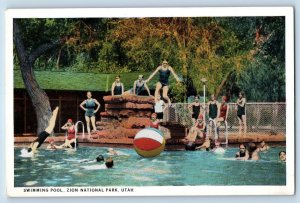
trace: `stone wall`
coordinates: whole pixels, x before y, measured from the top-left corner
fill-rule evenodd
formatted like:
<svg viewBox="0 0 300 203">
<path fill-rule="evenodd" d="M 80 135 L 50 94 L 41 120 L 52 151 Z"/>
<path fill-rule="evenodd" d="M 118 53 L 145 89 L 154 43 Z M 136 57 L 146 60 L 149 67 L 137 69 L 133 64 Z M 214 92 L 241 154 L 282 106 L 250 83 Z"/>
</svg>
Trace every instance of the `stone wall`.
<svg viewBox="0 0 300 203">
<path fill-rule="evenodd" d="M 105 111 L 100 113 L 101 121 L 96 122 L 98 132 L 92 133 L 91 138 L 96 139 L 103 139 L 101 138 L 109 139 L 133 139 L 137 132 L 146 127 L 150 125 L 150 116 L 153 111 L 154 101 L 154 97 L 149 97 L 130 95 L 124 95 L 120 96 L 106 96 L 103 98 L 105 103 Z"/>
</svg>

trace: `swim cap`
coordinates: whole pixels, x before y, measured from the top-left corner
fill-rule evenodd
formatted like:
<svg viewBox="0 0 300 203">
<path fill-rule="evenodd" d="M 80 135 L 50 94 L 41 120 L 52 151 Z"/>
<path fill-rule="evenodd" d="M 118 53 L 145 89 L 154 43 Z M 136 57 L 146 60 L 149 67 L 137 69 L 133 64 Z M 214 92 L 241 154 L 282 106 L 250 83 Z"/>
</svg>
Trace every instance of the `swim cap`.
<svg viewBox="0 0 300 203">
<path fill-rule="evenodd" d="M 226 97 L 228 96 L 223 96 L 222 99 L 226 102 L 228 98 Z"/>
<path fill-rule="evenodd" d="M 99 155 L 96 157 L 96 161 L 99 162 L 104 161 L 104 157 L 102 155 Z"/>
<path fill-rule="evenodd" d="M 72 123 L 73 122 L 71 118 L 70 117 L 67 121 L 67 122 Z"/>
</svg>

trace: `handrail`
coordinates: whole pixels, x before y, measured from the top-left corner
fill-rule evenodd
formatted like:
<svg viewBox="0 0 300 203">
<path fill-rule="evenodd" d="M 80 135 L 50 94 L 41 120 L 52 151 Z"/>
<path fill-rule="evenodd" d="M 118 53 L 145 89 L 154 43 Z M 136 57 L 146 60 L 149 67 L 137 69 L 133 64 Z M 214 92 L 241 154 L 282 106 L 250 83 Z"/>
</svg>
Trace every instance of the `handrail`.
<svg viewBox="0 0 300 203">
<path fill-rule="evenodd" d="M 84 131 L 84 123 L 81 121 L 77 121 L 75 125 L 75 151 L 76 149 L 77 139 L 78 125 L 80 122 L 82 124 L 83 134 L 82 133 L 82 138 L 86 137 L 85 136 Z"/>
</svg>

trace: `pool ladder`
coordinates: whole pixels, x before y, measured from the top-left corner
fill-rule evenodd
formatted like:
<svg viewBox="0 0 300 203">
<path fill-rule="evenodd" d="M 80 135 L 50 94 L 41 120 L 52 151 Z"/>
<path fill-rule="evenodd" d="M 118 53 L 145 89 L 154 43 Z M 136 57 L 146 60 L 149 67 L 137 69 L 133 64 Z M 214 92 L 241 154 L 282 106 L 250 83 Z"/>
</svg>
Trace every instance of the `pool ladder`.
<svg viewBox="0 0 300 203">
<path fill-rule="evenodd" d="M 76 150 L 77 146 L 76 147 L 77 142 L 77 138 L 78 128 L 78 124 L 80 124 L 81 123 L 83 131 L 82 134 L 82 138 L 86 137 L 85 136 L 84 131 L 84 123 L 81 121 L 77 121 L 75 125 L 75 145 L 74 149 Z"/>
</svg>

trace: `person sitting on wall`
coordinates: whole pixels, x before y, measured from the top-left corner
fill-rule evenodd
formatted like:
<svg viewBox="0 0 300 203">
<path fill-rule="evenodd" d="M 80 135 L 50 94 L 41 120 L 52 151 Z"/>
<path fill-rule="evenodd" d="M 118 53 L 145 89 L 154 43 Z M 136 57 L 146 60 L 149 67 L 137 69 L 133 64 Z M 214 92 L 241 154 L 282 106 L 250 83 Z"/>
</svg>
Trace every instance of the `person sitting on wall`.
<svg viewBox="0 0 300 203">
<path fill-rule="evenodd" d="M 210 137 L 206 136 L 205 139 L 205 140 L 201 146 L 196 147 L 196 150 L 204 150 L 209 151 L 211 147 L 211 141 Z"/>
<path fill-rule="evenodd" d="M 115 81 L 112 84 L 111 91 L 111 95 L 113 96 L 118 95 L 122 95 L 124 92 L 124 87 L 123 82 L 122 84 L 120 77 L 121 79 L 120 75 L 118 75 L 115 77 Z"/>
<path fill-rule="evenodd" d="M 56 148 L 73 148 L 74 145 L 75 146 L 76 139 L 75 134 L 75 126 L 72 120 L 73 119 L 69 119 L 68 118 L 67 123 L 66 123 L 60 128 L 67 131 L 67 138 L 65 139 L 65 143 L 59 146 L 56 146 Z M 73 143 L 73 146 L 72 145 Z"/>
<path fill-rule="evenodd" d="M 190 130 L 188 135 L 184 138 L 183 142 L 184 142 L 186 146 L 186 150 L 194 150 L 196 149 L 195 142 L 197 137 L 203 138 L 204 137 L 205 127 L 205 122 L 202 114 L 199 114 L 198 118 L 195 124 Z"/>
<path fill-rule="evenodd" d="M 133 87 L 133 94 L 136 95 L 141 95 L 144 89 L 145 90 L 146 90 L 149 96 L 151 96 L 150 91 L 144 79 L 144 76 L 143 75 L 139 75 L 138 78 L 139 79 L 135 81 Z"/>
<path fill-rule="evenodd" d="M 27 150 L 28 153 L 32 152 L 34 154 L 39 147 L 43 144 L 46 139 L 52 132 L 55 126 L 56 119 L 58 112 L 59 107 L 57 107 L 53 110 L 52 114 L 51 119 L 50 117 L 49 123 L 46 129 L 40 133 L 39 132 L 38 138 L 33 141 L 29 146 Z"/>
</svg>

